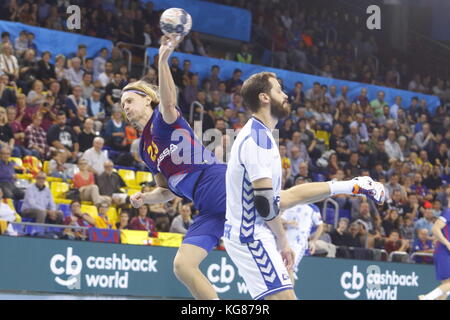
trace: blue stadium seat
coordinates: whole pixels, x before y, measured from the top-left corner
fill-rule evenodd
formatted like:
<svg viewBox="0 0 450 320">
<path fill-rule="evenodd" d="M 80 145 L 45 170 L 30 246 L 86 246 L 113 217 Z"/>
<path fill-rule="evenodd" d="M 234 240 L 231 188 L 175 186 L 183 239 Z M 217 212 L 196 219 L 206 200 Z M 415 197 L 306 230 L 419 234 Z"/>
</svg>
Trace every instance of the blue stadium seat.
<svg viewBox="0 0 450 320">
<path fill-rule="evenodd" d="M 329 208 L 329 206 L 326 210 L 326 216 L 324 220 L 325 220 L 325 223 L 329 224 L 334 225 L 335 208 Z"/>
<path fill-rule="evenodd" d="M 351 220 L 351 211 L 348 209 L 340 209 L 339 212 L 339 218 L 347 218 L 347 219 Z"/>
<path fill-rule="evenodd" d="M 22 217 L 22 222 L 33 222 L 33 223 L 37 221 L 35 220 L 37 219 L 33 218 Z"/>
</svg>

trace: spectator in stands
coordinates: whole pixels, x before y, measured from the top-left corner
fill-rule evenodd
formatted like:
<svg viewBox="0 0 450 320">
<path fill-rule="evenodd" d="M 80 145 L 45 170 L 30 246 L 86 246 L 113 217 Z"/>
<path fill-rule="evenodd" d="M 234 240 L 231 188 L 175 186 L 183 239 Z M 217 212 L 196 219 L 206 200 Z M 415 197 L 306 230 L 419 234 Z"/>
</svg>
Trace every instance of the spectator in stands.
<svg viewBox="0 0 450 320">
<path fill-rule="evenodd" d="M 247 43 L 242 43 L 240 51 L 236 53 L 236 55 L 235 60 L 239 62 L 244 63 L 251 64 L 252 62 L 252 55 L 249 51 L 249 47 Z"/>
<path fill-rule="evenodd" d="M 369 204 L 366 200 L 360 204 L 359 214 L 356 216 L 356 220 L 361 220 L 365 223 L 367 227 L 367 231 L 370 232 L 374 231 L 376 226 L 376 220 L 380 219 L 378 212 L 377 212 L 373 215 L 371 215 Z"/>
<path fill-rule="evenodd" d="M 92 81 L 92 73 L 86 72 L 83 75 L 81 84 L 80 85 L 80 86 L 82 90 L 82 97 L 87 100 L 88 99 L 90 98 L 95 88 Z"/>
<path fill-rule="evenodd" d="M 82 93 L 82 87 L 79 85 L 75 85 L 72 89 L 72 94 L 68 96 L 65 103 L 66 105 L 66 109 L 68 113 L 68 115 L 71 119 L 76 117 L 78 108 L 83 105 L 83 106 L 87 106 L 87 101 L 83 98 Z"/>
<path fill-rule="evenodd" d="M 213 65 L 211 68 L 211 72 L 208 78 L 207 76 L 208 81 L 209 80 L 211 86 L 210 89 L 212 91 L 217 90 L 219 89 L 219 85 L 221 81 L 220 76 L 219 78 L 220 68 L 218 65 Z"/>
<path fill-rule="evenodd" d="M 138 208 L 138 215 L 131 220 L 130 225 L 130 229 L 133 230 L 142 230 L 147 231 L 152 235 L 156 232 L 155 221 L 147 216 L 149 209 L 147 205 L 144 205 Z"/>
<path fill-rule="evenodd" d="M 38 153 L 36 155 L 40 160 L 46 159 L 49 150 L 47 142 L 47 134 L 42 127 L 41 129 L 42 118 L 43 118 L 41 113 L 35 113 L 33 116 L 33 123 L 26 127 L 25 134 L 25 145 L 29 150 L 33 150 Z"/>
<path fill-rule="evenodd" d="M 415 194 L 417 195 L 420 201 L 424 199 L 429 192 L 428 188 L 421 182 L 423 182 L 423 178 L 421 174 L 420 173 L 416 173 L 414 176 L 414 183 L 410 186 L 410 190 Z"/>
<path fill-rule="evenodd" d="M 410 241 L 411 243 L 415 236 L 414 223 L 414 222 L 411 215 L 410 214 L 406 214 L 403 220 L 403 224 L 400 227 L 400 232 L 401 238 Z"/>
<path fill-rule="evenodd" d="M 95 227 L 101 229 L 116 229 L 116 225 L 111 222 L 109 218 L 107 213 L 109 209 L 109 204 L 105 202 L 104 202 L 97 204 L 98 211 L 98 215 L 95 219 Z"/>
<path fill-rule="evenodd" d="M 386 103 L 384 100 L 385 99 L 385 95 L 384 91 L 379 91 L 377 95 L 377 98 L 371 101 L 370 104 L 371 107 L 373 111 L 374 117 L 377 118 L 381 117 L 383 113 L 383 108 Z"/>
<path fill-rule="evenodd" d="M 15 186 L 15 182 L 17 177 L 15 171 L 15 162 L 9 159 L 11 155 L 11 149 L 5 146 L 1 148 L 0 153 L 0 188 L 2 188 L 5 198 L 13 198 L 17 200 L 22 199 L 24 195 L 23 191 Z"/>
<path fill-rule="evenodd" d="M 417 132 L 415 136 L 414 137 L 414 145 L 415 145 L 417 149 L 416 148 L 417 151 L 421 150 L 425 150 L 431 153 L 434 149 L 436 139 L 433 133 L 431 132 L 430 127 L 428 123 L 424 123 L 421 131 Z"/>
<path fill-rule="evenodd" d="M 27 96 L 27 104 L 31 105 L 35 105 L 44 103 L 47 93 L 48 92 L 44 92 L 44 86 L 43 82 L 39 80 L 35 80 L 32 85 L 32 88 L 29 92 Z"/>
<path fill-rule="evenodd" d="M 74 117 L 70 119 L 68 124 L 73 130 L 77 136 L 81 133 L 83 126 L 84 123 L 88 118 L 86 105 L 79 105 L 76 111 L 75 117 Z"/>
<path fill-rule="evenodd" d="M 108 160 L 107 156 L 106 151 L 102 151 L 104 144 L 104 139 L 101 137 L 95 137 L 93 141 L 92 147 L 86 150 L 83 154 L 81 158 L 86 160 L 88 164 L 88 170 L 96 175 L 102 174 L 104 170 L 104 165 Z"/>
<path fill-rule="evenodd" d="M 132 143 L 130 147 L 130 156 L 127 158 L 129 159 L 132 166 L 141 171 L 146 170 L 147 166 L 146 168 L 145 162 L 140 158 L 139 152 L 140 138 L 136 138 Z"/>
<path fill-rule="evenodd" d="M 25 134 L 24 129 L 21 123 L 16 120 L 17 112 L 15 106 L 9 106 L 7 109 L 7 117 L 8 123 L 12 131 L 15 143 L 15 148 L 19 149 L 19 153 L 21 157 L 27 156 L 28 155 L 32 155 L 39 158 L 39 154 L 33 150 L 30 150 L 25 147 L 24 142 L 25 138 Z"/>
<path fill-rule="evenodd" d="M 94 81 L 98 79 L 99 77 L 105 70 L 107 59 L 109 52 L 107 48 L 102 48 L 99 55 L 93 60 L 93 70 L 94 68 L 93 75 L 93 79 Z"/>
<path fill-rule="evenodd" d="M 392 230 L 399 230 L 402 223 L 402 220 L 397 211 L 398 210 L 393 209 L 389 209 L 386 215 L 383 220 L 382 225 L 382 226 L 384 230 L 388 236 L 390 234 Z"/>
<path fill-rule="evenodd" d="M 126 150 L 125 126 L 125 122 L 123 121 L 122 112 L 120 108 L 114 108 L 113 110 L 111 119 L 107 123 L 105 127 L 105 131 L 104 135 L 105 135 L 106 144 L 115 150 Z"/>
<path fill-rule="evenodd" d="M 83 213 L 81 210 L 81 203 L 77 200 L 73 200 L 70 205 L 71 214 L 65 218 L 63 224 L 65 225 L 77 227 L 95 227 L 95 219 L 91 217 L 88 213 Z M 86 230 L 78 229 L 76 228 L 72 229 L 68 228 L 64 230 L 64 234 L 69 238 L 67 239 L 76 240 L 86 240 L 88 237 Z"/>
<path fill-rule="evenodd" d="M 114 77 L 112 81 L 106 86 L 105 90 L 106 110 L 110 112 L 114 107 L 118 107 L 118 104 L 120 100 L 121 95 L 121 91 L 124 86 L 121 79 L 121 74 L 119 73 L 114 73 Z"/>
<path fill-rule="evenodd" d="M 419 219 L 414 223 L 414 227 L 417 235 L 418 230 L 423 229 L 429 230 L 428 231 L 428 235 L 429 239 L 433 240 L 434 239 L 433 235 L 432 230 L 433 225 L 436 219 L 433 214 L 433 211 L 431 207 L 429 207 L 424 209 L 423 213 L 423 217 Z"/>
<path fill-rule="evenodd" d="M 71 66 L 67 69 L 66 73 L 66 77 L 72 87 L 79 86 L 81 85 L 83 77 L 84 72 L 81 67 L 82 67 L 82 61 L 79 57 L 75 57 L 70 60 L 71 64 Z"/>
<path fill-rule="evenodd" d="M 126 211 L 122 210 L 120 214 L 120 218 L 119 222 L 116 223 L 116 229 L 119 230 L 126 230 L 130 229 L 129 221 L 130 217 L 128 211 Z"/>
<path fill-rule="evenodd" d="M 96 206 L 102 203 L 105 203 L 109 206 L 111 203 L 111 198 L 105 196 L 101 196 L 99 192 L 99 187 L 95 183 L 94 174 L 88 170 L 88 162 L 84 159 L 80 159 L 78 162 L 78 167 L 80 171 L 74 175 L 73 182 L 74 187 L 79 189 L 80 195 L 80 199 L 83 201 L 92 201 Z"/>
<path fill-rule="evenodd" d="M 376 167 L 377 164 L 381 164 L 382 168 L 387 168 L 387 167 L 389 163 L 389 158 L 385 151 L 385 146 L 384 141 L 380 140 L 377 142 L 377 146 L 375 149 L 372 153 L 369 163 L 369 166 L 372 168 Z"/>
<path fill-rule="evenodd" d="M 17 157 L 21 157 L 22 155 L 21 151 L 19 148 L 15 147 L 15 141 L 12 129 L 8 123 L 7 112 L 5 108 L 1 107 L 0 108 L 0 146 L 1 148 L 8 147 L 13 150 L 13 156 Z"/>
<path fill-rule="evenodd" d="M 87 118 L 82 126 L 82 130 L 81 131 L 78 135 L 79 149 L 80 152 L 84 152 L 90 148 L 92 147 L 94 139 L 98 136 L 95 131 L 94 126 L 94 122 L 91 118 Z"/>
<path fill-rule="evenodd" d="M 106 160 L 103 165 L 103 169 L 101 173 L 97 175 L 95 180 L 98 187 L 100 195 L 109 197 L 118 204 L 122 203 L 121 197 L 117 198 L 113 195 L 122 193 L 121 188 L 125 188 L 126 184 L 123 180 L 118 173 L 113 171 L 114 165 L 112 161 Z"/>
<path fill-rule="evenodd" d="M 3 74 L 1 75 L 0 76 L 0 106 L 7 106 L 5 107 L 11 106 L 16 104 L 16 93 L 14 87 L 9 87 L 10 83 L 8 75 L 4 74 Z"/>
<path fill-rule="evenodd" d="M 66 117 L 65 113 L 61 111 L 57 114 L 56 124 L 51 127 L 50 128 L 47 133 L 47 141 L 49 145 L 63 151 L 67 154 L 67 157 L 76 160 L 78 156 L 79 148 L 78 138 L 73 129 L 66 125 Z"/>
<path fill-rule="evenodd" d="M 75 165 L 67 162 L 68 155 L 64 151 L 60 150 L 57 150 L 52 152 L 51 160 L 50 160 L 48 168 L 48 172 L 50 176 L 63 179 L 64 182 L 68 182 L 69 179 L 73 179 L 74 173 Z"/>
<path fill-rule="evenodd" d="M 182 95 L 183 99 L 185 103 L 185 110 L 189 110 L 190 106 L 195 100 L 199 91 L 199 78 L 198 74 L 192 74 L 190 78 L 184 77 L 183 83 L 184 90 L 183 88 Z"/>
<path fill-rule="evenodd" d="M 28 41 L 27 32 L 26 30 L 22 30 L 19 34 L 19 36 L 15 39 L 14 46 L 15 51 L 18 56 L 22 55 L 28 47 Z"/>
<path fill-rule="evenodd" d="M 94 89 L 90 96 L 87 100 L 88 115 L 96 120 L 103 120 L 105 117 L 105 110 L 106 112 L 105 106 L 102 100 L 101 99 L 101 94 L 100 90 L 96 89 Z M 95 129 L 99 129 L 98 127 Z"/>
<path fill-rule="evenodd" d="M 411 253 L 419 252 L 426 253 L 432 253 L 434 248 L 432 240 L 429 239 L 428 234 L 428 230 L 426 229 L 418 229 L 417 232 L 417 237 L 414 241 L 411 248 Z M 432 263 L 433 260 L 432 257 L 415 257 L 415 262 L 418 263 Z"/>
<path fill-rule="evenodd" d="M 186 234 L 187 231 L 192 224 L 193 222 L 191 215 L 192 215 L 191 209 L 191 205 L 185 204 L 180 207 L 180 214 L 176 217 L 173 220 L 169 231 L 171 232 L 178 233 Z"/>
<path fill-rule="evenodd" d="M 6 43 L 2 45 L 2 51 L 0 55 L 0 67 L 1 71 L 7 75 L 10 79 L 14 81 L 18 80 L 19 76 L 19 70 L 20 72 L 18 61 L 16 57 L 13 53 L 12 45 L 10 43 Z"/>
<path fill-rule="evenodd" d="M 226 92 L 230 94 L 235 92 L 236 87 L 241 86 L 242 86 L 243 82 L 241 79 L 242 73 L 243 72 L 239 69 L 235 69 L 233 72 L 232 77 L 228 80 L 226 82 Z"/>
<path fill-rule="evenodd" d="M 40 172 L 36 177 L 36 182 L 28 186 L 25 192 L 24 201 L 22 207 L 22 216 L 24 217 L 36 219 L 36 223 L 62 224 L 63 220 L 62 212 L 58 211 L 55 204 L 50 189 L 45 184 L 47 175 L 43 172 Z"/>
<path fill-rule="evenodd" d="M 349 134 L 345 137 L 345 141 L 347 145 L 349 150 L 352 152 L 357 152 L 358 150 L 359 144 L 361 140 L 361 138 L 359 134 L 358 124 L 354 124 L 350 125 L 350 134 Z"/>
<path fill-rule="evenodd" d="M 404 159 L 400 146 L 396 140 L 396 134 L 394 130 L 389 130 L 388 134 L 388 138 L 384 142 L 386 154 L 387 154 L 390 160 L 403 161 L 404 161 Z"/>
<path fill-rule="evenodd" d="M 87 46 L 84 44 L 79 44 L 77 48 L 77 51 L 78 52 L 69 54 L 68 58 L 71 60 L 71 64 L 73 62 L 73 58 L 79 58 L 81 67 L 83 67 L 85 63 L 85 60 L 87 56 Z"/>
<path fill-rule="evenodd" d="M 38 72 L 37 76 L 45 85 L 49 85 L 50 82 L 56 80 L 56 76 L 54 64 L 50 63 L 51 53 L 48 51 L 44 51 L 41 56 L 41 60 L 39 60 L 37 64 Z"/>
<path fill-rule="evenodd" d="M 55 58 L 55 70 L 56 80 L 59 81 L 66 80 L 67 78 L 66 59 L 64 55 L 60 54 L 58 54 Z"/>
<path fill-rule="evenodd" d="M 126 64 L 126 62 L 122 55 L 122 54 L 119 48 L 117 47 L 113 47 L 111 53 L 111 58 L 109 61 L 112 63 L 113 67 L 113 72 L 115 73 L 119 72 L 119 70 L 120 66 Z"/>
<path fill-rule="evenodd" d="M 384 247 L 388 254 L 395 251 L 404 252 L 409 248 L 409 243 L 408 241 L 404 239 L 400 239 L 400 235 L 398 231 L 396 230 L 392 230 L 389 234 L 389 236 L 385 242 Z"/>
</svg>

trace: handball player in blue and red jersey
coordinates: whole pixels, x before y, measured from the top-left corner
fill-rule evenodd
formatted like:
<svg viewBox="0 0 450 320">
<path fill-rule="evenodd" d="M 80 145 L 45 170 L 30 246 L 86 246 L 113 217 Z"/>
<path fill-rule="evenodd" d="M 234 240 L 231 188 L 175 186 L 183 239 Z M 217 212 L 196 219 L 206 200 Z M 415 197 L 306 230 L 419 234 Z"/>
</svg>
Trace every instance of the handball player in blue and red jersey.
<svg viewBox="0 0 450 320">
<path fill-rule="evenodd" d="M 433 226 L 432 231 L 437 240 L 436 247 L 434 253 L 434 261 L 436 273 L 436 279 L 442 283 L 440 286 L 427 294 L 419 296 L 419 300 L 446 300 L 450 292 L 450 208 L 448 206 L 437 219 Z M 450 206 L 450 194 L 448 194 L 449 205 Z"/>
<path fill-rule="evenodd" d="M 127 85 L 122 91 L 121 104 L 128 120 L 141 134 L 140 155 L 154 176 L 157 186 L 152 192 L 134 194 L 130 200 L 133 207 L 139 207 L 145 204 L 161 203 L 169 201 L 177 196 L 190 199 L 199 213 L 187 233 L 174 259 L 174 272 L 178 279 L 185 284 L 196 299 L 219 299 L 209 280 L 200 272 L 199 265 L 211 250 L 218 245 L 223 232 L 226 208 L 225 177 L 226 165 L 218 163 L 212 153 L 196 138 L 192 129 L 177 107 L 177 91 L 168 64 L 168 58 L 182 39 L 163 35 L 159 52 L 159 88 L 141 80 Z"/>
</svg>

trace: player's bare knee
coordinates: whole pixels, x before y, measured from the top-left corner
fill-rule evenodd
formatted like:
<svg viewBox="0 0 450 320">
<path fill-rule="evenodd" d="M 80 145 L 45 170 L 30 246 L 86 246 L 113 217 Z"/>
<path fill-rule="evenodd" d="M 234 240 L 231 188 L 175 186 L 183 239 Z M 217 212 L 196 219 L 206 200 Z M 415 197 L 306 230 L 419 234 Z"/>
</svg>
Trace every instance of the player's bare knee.
<svg viewBox="0 0 450 320">
<path fill-rule="evenodd" d="M 293 290 L 289 289 L 290 290 L 285 290 L 269 295 L 264 298 L 266 300 L 295 300 L 297 299 Z"/>
</svg>

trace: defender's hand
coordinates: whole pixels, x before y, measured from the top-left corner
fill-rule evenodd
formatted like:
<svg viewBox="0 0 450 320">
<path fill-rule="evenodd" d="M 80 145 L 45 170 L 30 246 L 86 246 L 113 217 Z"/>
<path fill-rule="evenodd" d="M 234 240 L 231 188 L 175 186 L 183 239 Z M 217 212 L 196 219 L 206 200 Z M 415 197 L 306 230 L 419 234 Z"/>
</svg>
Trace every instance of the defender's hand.
<svg viewBox="0 0 450 320">
<path fill-rule="evenodd" d="M 134 194 L 130 197 L 130 200 L 131 204 L 134 208 L 138 208 L 144 205 L 144 197 L 143 193 L 139 192 L 138 192 Z"/>
</svg>

